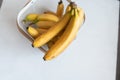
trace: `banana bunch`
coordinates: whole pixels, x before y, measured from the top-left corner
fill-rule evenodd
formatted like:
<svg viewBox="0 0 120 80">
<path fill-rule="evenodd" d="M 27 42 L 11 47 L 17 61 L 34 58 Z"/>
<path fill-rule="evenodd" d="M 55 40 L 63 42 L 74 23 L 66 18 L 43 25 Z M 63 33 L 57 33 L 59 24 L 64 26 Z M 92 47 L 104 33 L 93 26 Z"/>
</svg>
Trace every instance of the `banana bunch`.
<svg viewBox="0 0 120 80">
<path fill-rule="evenodd" d="M 32 44 L 32 47 L 36 48 L 41 47 L 45 45 L 47 45 L 49 49 L 48 50 L 44 56 L 43 58 L 45 61 L 50 60 L 56 57 L 62 53 L 69 45 L 75 38 L 80 27 L 84 22 L 85 18 L 85 15 L 83 9 L 79 8 L 75 3 L 70 1 L 66 9 L 65 14 L 64 11 L 64 5 L 62 0 L 60 0 L 58 3 L 57 9 L 56 12 L 48 11 L 47 11 L 42 14 L 34 14 L 36 13 L 29 14 L 25 17 L 24 21 L 26 22 L 30 22 L 30 25 L 27 27 L 27 31 L 31 36 L 34 40 Z"/>
</svg>

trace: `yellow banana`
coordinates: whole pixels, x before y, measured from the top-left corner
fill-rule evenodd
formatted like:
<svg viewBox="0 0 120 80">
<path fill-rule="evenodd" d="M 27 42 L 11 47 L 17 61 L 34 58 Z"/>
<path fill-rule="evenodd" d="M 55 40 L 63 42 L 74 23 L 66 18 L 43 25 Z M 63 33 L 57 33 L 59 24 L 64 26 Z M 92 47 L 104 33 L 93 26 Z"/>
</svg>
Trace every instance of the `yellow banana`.
<svg viewBox="0 0 120 80">
<path fill-rule="evenodd" d="M 37 19 L 40 21 L 51 21 L 58 22 L 59 20 L 60 19 L 56 16 L 52 14 L 40 14 Z"/>
<path fill-rule="evenodd" d="M 47 33 L 47 29 L 40 28 L 36 28 L 37 31 L 41 34 L 45 33 L 46 31 Z"/>
<path fill-rule="evenodd" d="M 42 28 L 49 28 L 54 25 L 55 25 L 56 22 L 50 21 L 40 21 L 36 23 L 36 26 Z"/>
<path fill-rule="evenodd" d="M 28 29 L 27 30 L 30 35 L 34 38 L 38 37 L 39 33 L 38 30 L 31 26 L 30 26 L 26 28 Z"/>
<path fill-rule="evenodd" d="M 57 16 L 56 13 L 55 13 L 51 11 L 45 11 L 44 14 L 51 14 Z"/>
<path fill-rule="evenodd" d="M 80 14 L 81 9 L 81 7 L 80 9 L 78 6 L 77 10 Z M 86 17 L 84 12 L 84 19 L 83 24 L 84 24 Z"/>
<path fill-rule="evenodd" d="M 78 6 L 74 3 L 76 2 L 71 2 L 71 0 L 67 2 L 69 2 L 69 3 L 66 9 L 66 12 L 70 11 L 73 7 Z"/>
<path fill-rule="evenodd" d="M 57 40 L 57 42 L 48 50 L 43 59 L 46 60 L 50 60 L 56 57 L 62 52 L 63 52 L 68 45 L 73 41 L 77 33 L 79 28 L 82 24 L 84 19 L 84 14 L 83 10 L 80 10 L 80 13 L 76 12 L 76 9 L 75 11 L 75 15 L 73 16 L 72 17 L 66 29 L 63 34 L 60 38 L 61 39 Z"/>
<path fill-rule="evenodd" d="M 56 11 L 57 16 L 61 18 L 63 15 L 64 9 L 64 5 L 62 0 L 60 0 L 57 7 L 57 13 Z"/>
<path fill-rule="evenodd" d="M 36 14 L 30 13 L 32 14 L 28 14 L 25 19 L 24 21 L 33 21 L 37 20 L 38 14 Z"/>
<path fill-rule="evenodd" d="M 66 9 L 66 13 L 67 12 L 71 10 L 71 5 L 69 4 Z"/>
<path fill-rule="evenodd" d="M 52 39 L 46 44 L 48 44 L 48 48 L 49 48 L 53 47 L 51 46 L 54 45 L 56 41 L 60 38 L 64 31 L 63 29 L 60 33 L 59 33 Z"/>
<path fill-rule="evenodd" d="M 34 38 L 38 37 L 41 33 L 42 34 L 47 31 L 47 29 L 37 28 L 35 28 L 31 26 L 27 27 L 27 32 Z"/>
<path fill-rule="evenodd" d="M 34 47 L 39 47 L 45 44 L 58 34 L 61 30 L 63 30 L 69 21 L 71 17 L 71 13 L 69 12 L 67 13 L 62 17 L 60 21 L 59 21 L 49 29 L 48 30 L 48 31 L 37 37 L 34 41 L 32 45 Z"/>
</svg>

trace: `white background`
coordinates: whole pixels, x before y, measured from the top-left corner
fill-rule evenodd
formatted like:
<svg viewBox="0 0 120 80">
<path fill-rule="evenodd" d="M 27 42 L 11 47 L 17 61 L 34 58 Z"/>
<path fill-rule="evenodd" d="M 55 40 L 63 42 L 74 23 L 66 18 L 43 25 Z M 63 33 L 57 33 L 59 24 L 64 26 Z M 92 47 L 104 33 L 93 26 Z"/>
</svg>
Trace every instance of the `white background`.
<svg viewBox="0 0 120 80">
<path fill-rule="evenodd" d="M 117 0 L 74 0 L 77 4 L 83 8 L 86 14 L 86 21 L 85 23 L 80 30 L 77 37 L 75 41 L 73 41 L 70 45 L 60 56 L 55 59 L 54 60 L 45 62 L 42 58 L 44 55 L 39 49 L 35 49 L 31 47 L 31 42 L 24 37 L 23 36 L 18 30 L 16 25 L 16 21 L 17 15 L 27 1 L 28 0 L 4 0 L 3 3 L 2 7 L 0 11 L 0 80 L 115 80 L 116 68 L 117 47 L 118 25 L 118 7 L 119 5 Z M 54 2 L 54 0 L 52 5 L 56 5 L 58 4 Z M 47 6 L 50 7 L 50 4 Z"/>
</svg>

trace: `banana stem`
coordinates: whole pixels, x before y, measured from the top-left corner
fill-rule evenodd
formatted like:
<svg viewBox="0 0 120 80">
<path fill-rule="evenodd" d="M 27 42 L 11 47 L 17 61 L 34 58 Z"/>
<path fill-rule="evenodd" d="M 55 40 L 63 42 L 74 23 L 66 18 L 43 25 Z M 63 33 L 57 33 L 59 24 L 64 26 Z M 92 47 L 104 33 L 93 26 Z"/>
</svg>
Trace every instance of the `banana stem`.
<svg viewBox="0 0 120 80">
<path fill-rule="evenodd" d="M 66 0 L 69 2 L 69 6 L 70 4 L 72 8 L 76 8 L 77 6 L 78 5 L 74 2 L 70 0 Z"/>
<path fill-rule="evenodd" d="M 70 4 L 68 4 L 72 7 L 70 8 L 77 8 L 77 4 L 74 2 L 70 2 Z"/>
<path fill-rule="evenodd" d="M 73 1 L 70 0 L 66 0 L 70 3 Z"/>
<path fill-rule="evenodd" d="M 61 0 L 57 3 L 60 4 L 64 2 Z"/>
<path fill-rule="evenodd" d="M 72 6 L 72 8 L 76 8 L 77 6 L 78 5 L 74 3 L 76 2 L 72 2 L 70 3 Z"/>
</svg>

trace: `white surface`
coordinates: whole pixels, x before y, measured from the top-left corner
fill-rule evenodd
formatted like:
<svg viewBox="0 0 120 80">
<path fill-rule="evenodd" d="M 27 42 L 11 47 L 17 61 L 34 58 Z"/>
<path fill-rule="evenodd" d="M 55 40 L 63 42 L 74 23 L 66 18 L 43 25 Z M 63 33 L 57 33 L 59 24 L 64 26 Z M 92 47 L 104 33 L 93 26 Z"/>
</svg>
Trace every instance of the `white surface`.
<svg viewBox="0 0 120 80">
<path fill-rule="evenodd" d="M 115 80 L 116 61 L 117 51 L 117 42 L 118 20 L 118 1 L 112 0 L 91 0 L 93 1 L 85 0 L 74 0 L 85 10 L 86 16 L 86 21 L 79 32 L 79 33 L 76 39 L 60 56 L 55 59 L 51 61 L 46 62 L 42 60 L 43 55 L 38 49 L 34 49 L 31 47 L 31 43 L 24 37 L 21 35 L 17 29 L 16 22 L 16 18 L 18 13 L 22 8 L 27 1 L 25 0 L 4 0 L 0 13 L 0 26 L 1 24 L 0 35 L 1 39 L 0 40 L 0 80 Z M 56 5 L 58 4 L 54 2 L 54 0 L 52 5 Z M 50 6 L 49 4 L 48 7 Z"/>
</svg>

